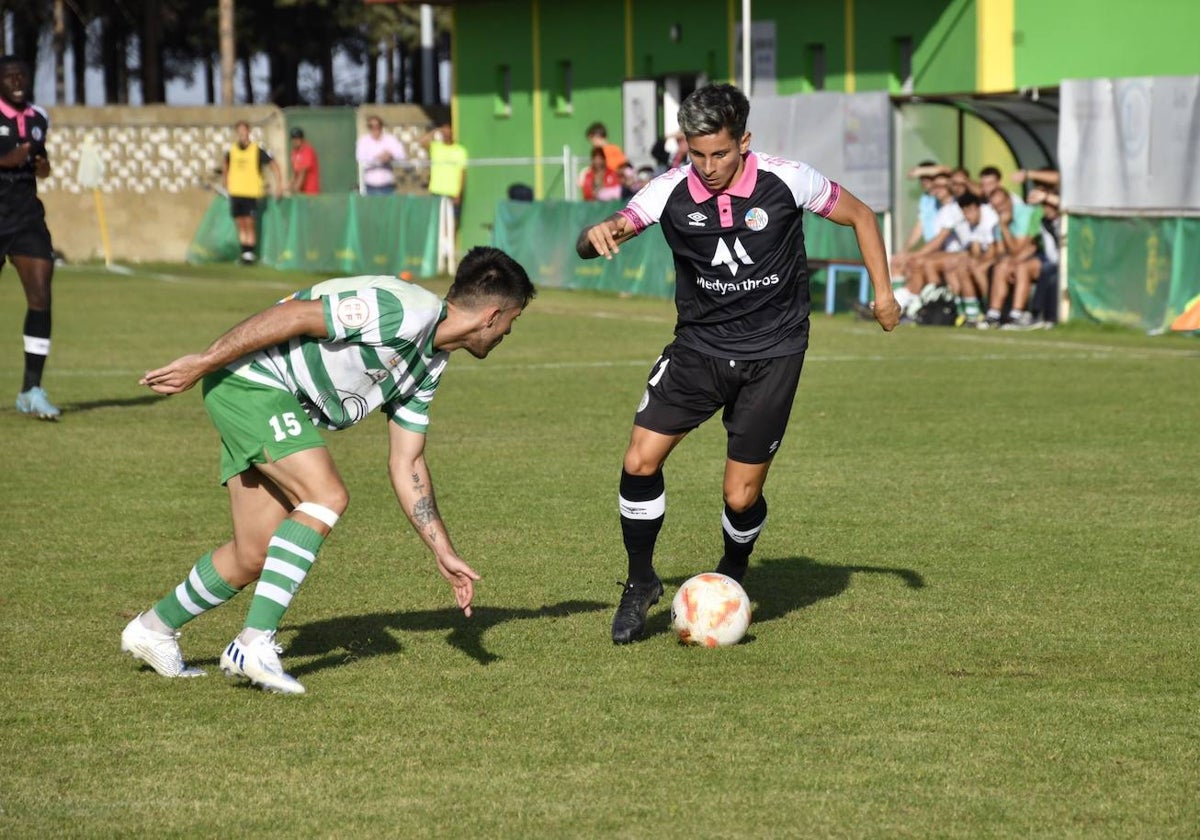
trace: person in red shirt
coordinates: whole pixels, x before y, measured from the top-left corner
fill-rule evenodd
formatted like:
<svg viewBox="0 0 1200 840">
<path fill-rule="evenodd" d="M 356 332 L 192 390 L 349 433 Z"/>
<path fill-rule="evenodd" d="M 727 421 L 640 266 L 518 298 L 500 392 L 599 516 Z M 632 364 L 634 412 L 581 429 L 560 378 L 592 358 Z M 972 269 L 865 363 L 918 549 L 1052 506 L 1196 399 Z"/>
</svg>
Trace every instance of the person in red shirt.
<svg viewBox="0 0 1200 840">
<path fill-rule="evenodd" d="M 579 183 L 584 201 L 607 201 L 621 198 L 621 179 L 617 172 L 606 167 L 604 149 L 598 148 L 593 148 L 590 166 L 581 172 Z"/>
<path fill-rule="evenodd" d="M 303 130 L 299 128 L 293 128 L 290 133 L 291 141 L 291 161 L 292 178 L 290 186 L 291 190 L 294 194 L 316 194 L 320 192 L 319 160 L 315 150 L 306 140 Z"/>
</svg>

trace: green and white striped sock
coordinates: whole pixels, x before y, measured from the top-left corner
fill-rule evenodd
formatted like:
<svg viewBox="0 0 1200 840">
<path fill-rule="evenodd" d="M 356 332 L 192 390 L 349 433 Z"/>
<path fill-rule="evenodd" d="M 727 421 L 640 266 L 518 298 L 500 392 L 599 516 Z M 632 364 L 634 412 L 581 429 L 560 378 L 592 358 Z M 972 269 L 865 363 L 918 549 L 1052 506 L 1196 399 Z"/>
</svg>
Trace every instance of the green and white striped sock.
<svg viewBox="0 0 1200 840">
<path fill-rule="evenodd" d="M 267 631 L 276 630 L 295 593 L 311 568 L 325 537 L 315 530 L 292 519 L 287 519 L 280 525 L 269 542 L 266 562 L 255 589 L 245 626 L 252 629 Z"/>
<path fill-rule="evenodd" d="M 171 629 L 178 629 L 194 618 L 226 602 L 240 591 L 225 581 L 214 568 L 212 561 L 212 552 L 208 552 L 197 562 L 184 580 L 173 591 L 158 602 L 153 609 L 158 618 Z"/>
</svg>

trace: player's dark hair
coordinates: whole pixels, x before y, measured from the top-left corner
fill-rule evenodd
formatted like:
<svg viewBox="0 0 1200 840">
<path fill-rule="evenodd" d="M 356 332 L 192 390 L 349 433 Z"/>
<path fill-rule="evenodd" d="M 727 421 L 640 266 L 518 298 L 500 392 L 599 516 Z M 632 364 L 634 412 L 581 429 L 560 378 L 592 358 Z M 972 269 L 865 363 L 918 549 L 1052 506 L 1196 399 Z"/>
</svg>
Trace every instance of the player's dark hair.
<svg viewBox="0 0 1200 840">
<path fill-rule="evenodd" d="M 0 57 L 0 67 L 7 66 L 13 64 L 21 65 L 23 69 L 29 70 L 29 65 L 26 60 L 15 54 L 6 54 L 1 56 Z"/>
<path fill-rule="evenodd" d="M 699 88 L 687 96 L 681 105 L 678 114 L 679 126 L 686 137 L 714 135 L 726 128 L 736 141 L 744 137 L 750 108 L 749 101 L 742 91 L 732 84 L 717 84 Z"/>
<path fill-rule="evenodd" d="M 537 293 L 524 268 L 505 252 L 497 248 L 486 246 L 477 246 L 468 251 L 459 264 L 454 281 L 446 296 L 448 301 L 467 308 L 473 308 L 498 299 L 525 308 Z"/>
<path fill-rule="evenodd" d="M 968 191 L 957 197 L 956 201 L 960 208 L 965 208 L 971 206 L 980 206 L 980 199 L 973 193 Z"/>
<path fill-rule="evenodd" d="M 1001 172 L 996 166 L 986 166 L 980 170 L 980 177 L 989 176 L 989 175 L 999 179 L 1001 178 Z"/>
<path fill-rule="evenodd" d="M 590 138 L 597 135 L 607 138 L 607 131 L 605 125 L 601 122 L 596 121 L 589 125 L 585 133 L 585 137 Z"/>
<path fill-rule="evenodd" d="M 929 167 L 938 166 L 937 161 L 930 159 L 921 160 L 917 165 L 918 168 L 925 168 Z"/>
</svg>

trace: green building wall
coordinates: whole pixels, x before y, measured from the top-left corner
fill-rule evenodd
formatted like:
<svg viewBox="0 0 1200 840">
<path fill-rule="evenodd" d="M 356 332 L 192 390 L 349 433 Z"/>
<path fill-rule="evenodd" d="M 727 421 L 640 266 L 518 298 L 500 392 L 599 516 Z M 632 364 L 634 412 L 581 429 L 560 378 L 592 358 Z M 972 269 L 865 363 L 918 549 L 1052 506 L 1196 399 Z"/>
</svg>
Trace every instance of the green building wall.
<svg viewBox="0 0 1200 840">
<path fill-rule="evenodd" d="M 1200 3 L 1195 0 L 1145 0 L 1139 3 L 1117 0 L 1016 0 L 1014 30 L 1015 87 L 1056 85 L 1068 78 L 1125 77 L 1160 75 L 1193 75 L 1200 72 Z"/>
<path fill-rule="evenodd" d="M 532 185 L 538 198 L 555 199 L 565 196 L 562 150 L 567 145 L 583 164 L 589 149 L 583 132 L 592 121 L 604 121 L 614 143 L 623 138 L 621 81 L 702 73 L 715 82 L 733 77 L 733 37 L 741 12 L 741 0 L 693 0 L 686 5 L 650 0 L 613 0 L 589 18 L 578 3 L 556 0 L 460 0 L 455 5 L 455 116 L 460 137 L 474 158 L 555 158 L 553 163 L 471 167 L 462 215 L 460 246 L 488 243 L 495 204 L 514 182 Z M 985 72 L 990 83 L 1011 78 L 1012 88 L 1055 85 L 1067 77 L 1191 74 L 1200 69 L 1194 33 L 1200 32 L 1200 3 L 1195 0 L 1146 0 L 1134 7 L 1125 0 L 880 0 L 754 0 L 754 19 L 776 22 L 776 91 L 784 95 L 812 90 L 811 45 L 824 47 L 826 90 L 902 92 L 900 39 L 912 39 L 912 93 L 923 95 L 978 91 Z M 1003 163 L 1001 148 L 984 127 L 970 125 L 966 139 L 969 158 Z M 506 108 L 499 107 L 502 67 L 508 68 L 511 92 Z M 565 107 L 565 62 L 570 62 L 570 108 Z M 679 39 L 670 35 L 677 23 Z M 999 67 L 987 63 L 999 56 Z"/>
</svg>

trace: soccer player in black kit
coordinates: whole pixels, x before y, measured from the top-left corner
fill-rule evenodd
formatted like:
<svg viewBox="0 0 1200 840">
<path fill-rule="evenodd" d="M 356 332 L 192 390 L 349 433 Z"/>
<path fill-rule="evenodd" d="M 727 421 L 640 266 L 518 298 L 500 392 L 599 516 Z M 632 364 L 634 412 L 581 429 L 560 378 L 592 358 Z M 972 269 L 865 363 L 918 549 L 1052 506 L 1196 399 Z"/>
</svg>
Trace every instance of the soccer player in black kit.
<svg viewBox="0 0 1200 840">
<path fill-rule="evenodd" d="M 37 195 L 36 179 L 47 177 L 50 171 L 45 145 L 48 122 L 45 112 L 29 103 L 32 76 L 27 65 L 15 56 L 2 56 L 0 60 L 0 267 L 5 258 L 14 265 L 24 290 L 28 306 L 23 329 L 25 357 L 24 378 L 16 403 L 18 410 L 37 419 L 56 420 L 62 412 L 52 404 L 41 386 L 42 373 L 50 347 L 51 321 L 51 284 L 53 265 L 51 238 L 45 223 L 43 206 Z"/>
<path fill-rule="evenodd" d="M 696 90 L 682 104 L 677 118 L 688 143 L 690 163 L 658 176 L 617 213 L 580 233 L 576 250 L 583 259 L 614 256 L 620 244 L 659 222 L 675 260 L 677 321 L 673 340 L 653 365 L 625 453 L 619 493 L 622 534 L 628 557 L 628 576 L 612 626 L 613 643 L 626 644 L 642 635 L 648 610 L 664 591 L 651 559 L 665 513 L 665 488 L 662 467 L 674 446 L 720 408 L 727 435 L 722 524 L 724 552 L 715 570 L 741 581 L 768 513 L 763 490 L 769 467 L 784 437 L 808 342 L 810 299 L 802 220 L 806 210 L 853 228 L 875 292 L 874 317 L 886 332 L 897 326 L 900 312 L 893 295 L 885 251 L 874 212 L 859 199 L 806 164 L 750 152 L 749 101 L 736 86 L 721 83 Z"/>
</svg>

